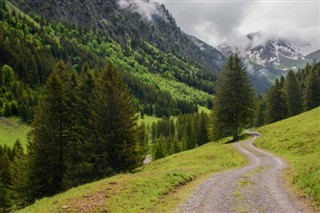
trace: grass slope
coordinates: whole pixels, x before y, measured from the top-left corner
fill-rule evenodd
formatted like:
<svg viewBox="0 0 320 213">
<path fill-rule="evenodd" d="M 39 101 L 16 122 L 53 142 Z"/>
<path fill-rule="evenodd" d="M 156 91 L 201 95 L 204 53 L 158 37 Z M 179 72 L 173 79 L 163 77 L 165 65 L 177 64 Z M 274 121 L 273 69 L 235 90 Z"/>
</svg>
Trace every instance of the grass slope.
<svg viewBox="0 0 320 213">
<path fill-rule="evenodd" d="M 45 198 L 22 210 L 21 212 L 61 212 L 65 211 L 72 212 L 94 212 L 98 211 L 105 212 L 167 212 L 175 208 L 205 179 L 209 177 L 213 173 L 244 165 L 247 160 L 235 151 L 231 145 L 221 145 L 210 143 L 192 150 L 187 151 L 170 156 L 153 162 L 137 169 L 136 173 L 130 174 L 122 174 L 78 187 L 50 198 Z"/>
<path fill-rule="evenodd" d="M 257 131 L 261 133 L 263 136 L 256 140 L 255 144 L 259 147 L 269 150 L 281 156 L 289 162 L 290 168 L 289 178 L 291 182 L 306 194 L 311 197 L 320 205 L 320 107 L 315 109 L 279 122 L 275 123 L 259 128 Z"/>
<path fill-rule="evenodd" d="M 16 117 L 4 118 L 6 117 L 0 117 L 0 144 L 2 145 L 6 144 L 7 146 L 12 147 L 17 140 L 18 138 L 24 147 L 25 147 L 27 143 L 27 134 L 29 131 L 31 127 L 27 124 L 21 121 L 20 118 Z"/>
</svg>

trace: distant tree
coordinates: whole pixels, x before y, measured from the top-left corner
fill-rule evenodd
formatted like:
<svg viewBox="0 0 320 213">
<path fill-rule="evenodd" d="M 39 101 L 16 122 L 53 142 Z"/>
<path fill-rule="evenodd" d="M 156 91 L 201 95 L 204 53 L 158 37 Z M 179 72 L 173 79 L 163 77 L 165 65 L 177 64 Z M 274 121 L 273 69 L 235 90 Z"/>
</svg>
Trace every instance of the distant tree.
<svg viewBox="0 0 320 213">
<path fill-rule="evenodd" d="M 281 87 L 280 83 L 277 78 L 274 86 L 270 89 L 266 95 L 266 102 L 267 122 L 270 123 L 275 122 L 288 117 L 289 115 L 289 109 L 286 95 Z"/>
<path fill-rule="evenodd" d="M 288 100 L 289 111 L 291 116 L 296 115 L 302 112 L 303 110 L 303 97 L 300 85 L 299 84 L 298 80 L 297 80 L 294 72 L 290 70 L 286 77 L 284 85 L 284 89 Z"/>
<path fill-rule="evenodd" d="M 316 69 L 314 70 L 310 70 L 309 77 L 308 75 L 306 84 L 305 93 L 305 106 L 306 110 L 309 110 L 314 108 L 320 106 L 320 76 Z"/>
<path fill-rule="evenodd" d="M 208 115 L 206 113 L 202 112 L 199 116 L 199 122 L 197 123 L 198 127 L 197 133 L 198 133 L 197 143 L 198 145 L 202 145 L 209 142 L 208 127 Z"/>
<path fill-rule="evenodd" d="M 2 68 L 1 72 L 0 73 L 0 78 L 1 78 L 0 82 L 5 85 L 9 85 L 15 81 L 15 77 L 14 72 L 12 68 L 13 67 L 7 66 L 9 65 L 4 65 Z M 1 87 L 1 83 L 0 85 Z"/>
<path fill-rule="evenodd" d="M 250 81 L 243 65 L 240 58 L 236 55 L 231 55 L 228 61 L 222 68 L 217 80 L 216 91 L 214 102 L 213 115 L 213 135 L 214 139 L 218 139 L 229 135 L 233 136 L 233 140 L 239 140 L 239 135 L 244 127 L 249 124 L 253 115 L 253 111 L 254 105 L 253 99 L 254 93 Z"/>
</svg>

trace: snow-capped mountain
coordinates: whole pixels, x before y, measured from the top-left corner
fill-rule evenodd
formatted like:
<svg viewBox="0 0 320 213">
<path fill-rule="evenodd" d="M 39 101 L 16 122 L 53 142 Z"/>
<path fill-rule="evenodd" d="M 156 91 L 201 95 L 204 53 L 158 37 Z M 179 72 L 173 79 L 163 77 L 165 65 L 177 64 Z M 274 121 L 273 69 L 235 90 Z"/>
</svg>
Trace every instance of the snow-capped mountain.
<svg viewBox="0 0 320 213">
<path fill-rule="evenodd" d="M 248 46 L 242 54 L 243 57 L 250 60 L 251 62 L 268 67 L 271 67 L 283 70 L 296 69 L 302 67 L 309 61 L 305 59 L 304 55 L 299 52 L 299 48 L 288 41 L 284 39 L 278 38 L 268 39 L 264 41 L 256 42 L 260 40 L 255 38 L 251 35 L 247 36 L 249 40 Z"/>
<path fill-rule="evenodd" d="M 306 44 L 301 44 L 295 43 L 283 38 L 268 37 L 258 31 L 257 33 L 251 33 L 246 36 L 246 43 L 245 48 L 241 49 L 237 47 L 233 47 L 226 44 L 219 45 L 217 49 L 225 55 L 227 56 L 232 53 L 236 53 L 240 55 L 251 62 L 262 66 L 269 67 L 285 71 L 290 70 L 295 70 L 299 68 L 303 67 L 311 60 L 313 60 L 312 55 L 307 58 L 305 53 L 310 49 L 310 45 Z"/>
<path fill-rule="evenodd" d="M 310 45 L 295 43 L 283 38 L 269 37 L 260 32 L 248 34 L 241 42 L 242 48 L 235 46 L 231 46 L 227 44 L 220 44 L 217 48 L 220 52 L 226 56 L 236 53 L 242 57 L 247 71 L 250 77 L 256 84 L 260 85 L 259 91 L 264 91 L 272 84 L 274 80 L 282 75 L 284 75 L 290 70 L 296 70 L 303 67 L 308 63 L 310 63 L 314 60 L 320 60 L 320 50 L 314 52 L 307 55 L 305 54 L 312 51 Z"/>
</svg>

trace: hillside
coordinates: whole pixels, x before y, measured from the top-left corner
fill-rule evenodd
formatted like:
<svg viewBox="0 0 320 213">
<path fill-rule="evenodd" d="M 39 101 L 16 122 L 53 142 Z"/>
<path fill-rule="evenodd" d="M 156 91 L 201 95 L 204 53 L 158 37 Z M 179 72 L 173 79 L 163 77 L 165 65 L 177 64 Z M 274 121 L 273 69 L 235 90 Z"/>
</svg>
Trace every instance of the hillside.
<svg viewBox="0 0 320 213">
<path fill-rule="evenodd" d="M 231 145 L 222 145 L 210 143 L 189 151 L 187 151 L 158 160 L 139 168 L 133 174 L 122 174 L 96 182 L 74 188 L 64 193 L 59 194 L 50 198 L 45 198 L 38 201 L 34 204 L 20 211 L 21 212 L 58 212 L 62 211 L 75 212 L 81 211 L 86 212 L 98 211 L 115 212 L 167 212 L 177 207 L 195 188 L 200 183 L 214 173 L 228 169 L 241 166 L 246 162 L 245 158 L 238 154 Z"/>
<path fill-rule="evenodd" d="M 113 3 L 112 12 L 108 13 L 94 11 L 102 8 L 90 2 L 96 8 L 87 8 L 91 14 L 107 14 L 111 16 L 103 18 L 105 22 L 109 23 L 108 27 L 102 29 L 88 23 L 77 23 L 48 19 L 61 16 L 48 16 L 41 17 L 41 12 L 47 10 L 30 11 L 29 15 L 21 11 L 29 11 L 23 6 L 19 5 L 19 9 L 7 1 L 5 9 L 1 8 L 0 25 L 0 67 L 6 64 L 13 68 L 20 85 L 40 91 L 54 64 L 61 59 L 68 63 L 75 71 L 80 72 L 83 67 L 88 64 L 90 68 L 101 69 L 108 61 L 117 65 L 122 71 L 129 88 L 138 101 L 139 110 L 151 115 L 155 114 L 159 117 L 178 114 L 182 111 L 178 106 L 181 101 L 188 104 L 205 106 L 212 95 L 216 71 L 226 58 L 210 46 L 206 46 L 206 51 L 202 51 L 189 36 L 182 32 L 173 22 L 173 18 L 167 14 L 166 20 L 156 20 L 152 22 L 143 19 L 143 15 L 120 8 L 115 1 L 103 1 L 103 4 Z M 33 95 L 25 95 L 21 98 L 21 93 L 12 101 L 8 98 L 1 107 L 5 108 L 5 105 L 11 105 L 14 100 L 19 105 L 29 103 L 24 107 L 33 108 L 34 96 L 33 92 L 28 92 Z M 35 10 L 41 3 L 47 5 L 49 10 L 68 9 L 68 7 L 60 7 L 54 4 L 50 5 L 45 1 L 38 1 L 37 6 L 31 6 Z M 161 12 L 165 12 L 164 8 L 160 6 Z M 84 14 L 81 8 L 81 14 Z"/>
<path fill-rule="evenodd" d="M 319 145 L 320 141 L 319 134 L 320 136 L 320 107 L 290 118 L 259 128 L 257 131 L 263 135 L 254 143 L 259 147 L 269 150 L 282 157 L 290 163 L 290 169 L 286 176 L 294 186 L 302 190 L 306 194 L 313 198 L 320 205 L 320 178 L 319 174 L 320 170 L 320 163 L 319 159 L 320 147 Z"/>
<path fill-rule="evenodd" d="M 16 140 L 20 140 L 21 144 L 22 143 L 25 147 L 27 143 L 27 133 L 28 133 L 30 129 L 30 125 L 27 124 L 23 122 L 21 122 L 19 118 L 15 117 L 8 118 L 0 117 L 0 145 L 6 145 L 10 147 L 12 147 Z"/>
</svg>

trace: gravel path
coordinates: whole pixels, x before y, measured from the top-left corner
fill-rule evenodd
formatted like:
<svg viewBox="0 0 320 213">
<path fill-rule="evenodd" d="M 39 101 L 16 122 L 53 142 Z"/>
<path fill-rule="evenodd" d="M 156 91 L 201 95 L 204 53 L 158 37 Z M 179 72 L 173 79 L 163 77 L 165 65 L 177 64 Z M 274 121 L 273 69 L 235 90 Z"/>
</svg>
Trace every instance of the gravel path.
<svg viewBox="0 0 320 213">
<path fill-rule="evenodd" d="M 201 184 L 198 189 L 181 207 L 181 212 L 209 212 L 216 213 L 246 212 L 291 213 L 310 212 L 307 208 L 303 207 L 295 201 L 298 199 L 291 194 L 283 187 L 281 176 L 282 171 L 286 166 L 285 162 L 271 154 L 257 148 L 252 145 L 253 141 L 260 135 L 257 133 L 251 133 L 253 137 L 249 140 L 234 144 L 238 150 L 249 158 L 250 162 L 246 167 L 221 173 L 213 176 L 209 179 Z"/>
</svg>

